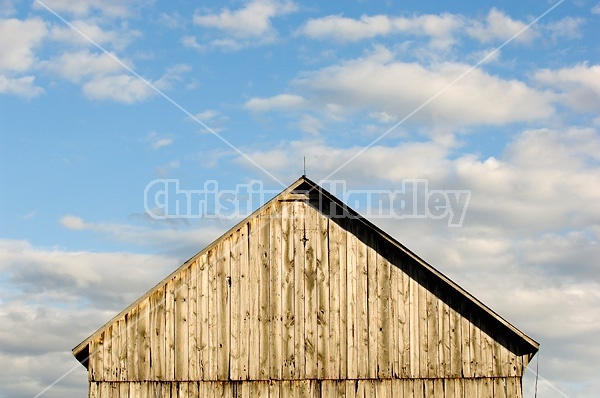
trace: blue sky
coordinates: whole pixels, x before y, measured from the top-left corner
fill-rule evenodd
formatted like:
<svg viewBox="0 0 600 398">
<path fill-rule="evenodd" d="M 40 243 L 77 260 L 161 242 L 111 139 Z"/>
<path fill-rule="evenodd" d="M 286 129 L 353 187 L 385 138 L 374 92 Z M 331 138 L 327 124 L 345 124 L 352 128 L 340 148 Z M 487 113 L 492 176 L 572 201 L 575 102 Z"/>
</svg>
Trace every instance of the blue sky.
<svg viewBox="0 0 600 398">
<path fill-rule="evenodd" d="M 76 0 L 2 1 L 0 5 L 0 330 L 1 397 L 32 397 L 77 364 L 69 350 L 179 264 L 224 232 L 234 219 L 155 220 L 144 212 L 144 188 L 156 178 L 178 179 L 184 189 L 200 189 L 207 180 L 215 180 L 223 190 L 258 179 L 269 189 L 278 191 L 301 175 L 304 155 L 310 179 L 344 180 L 351 189 L 395 190 L 407 179 L 426 179 L 432 189 L 472 191 L 463 226 L 453 229 L 444 221 L 423 219 L 373 221 L 541 343 L 539 388 L 545 397 L 593 397 L 600 388 L 600 350 L 600 269 L 598 265 L 600 228 L 600 3 L 585 0 L 557 2 L 377 2 L 355 1 L 305 2 L 256 0 L 213 3 Z M 87 386 L 83 368 L 77 368 L 42 396 L 84 396 Z M 533 396 L 531 372 L 527 374 L 525 396 Z M 530 28 L 527 24 L 557 5 Z"/>
</svg>

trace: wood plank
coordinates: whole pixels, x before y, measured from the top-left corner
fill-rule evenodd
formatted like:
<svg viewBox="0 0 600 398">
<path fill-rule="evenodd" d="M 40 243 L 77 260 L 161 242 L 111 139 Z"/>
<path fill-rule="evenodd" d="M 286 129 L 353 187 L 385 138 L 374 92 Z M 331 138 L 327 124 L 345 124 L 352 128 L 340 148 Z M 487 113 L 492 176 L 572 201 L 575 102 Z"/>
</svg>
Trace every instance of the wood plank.
<svg viewBox="0 0 600 398">
<path fill-rule="evenodd" d="M 345 385 L 345 394 L 346 398 L 355 398 L 358 385 L 358 381 L 356 380 L 346 380 Z"/>
<path fill-rule="evenodd" d="M 119 339 L 118 343 L 119 347 L 119 380 L 122 381 L 127 380 L 127 331 L 127 327 L 125 315 L 119 319 L 118 323 L 118 327 L 119 333 L 118 332 Z"/>
<path fill-rule="evenodd" d="M 111 380 L 116 381 L 120 380 L 120 362 L 119 358 L 120 354 L 119 327 L 119 322 L 118 320 L 113 323 L 111 330 L 111 343 L 112 347 L 111 370 Z"/>
<path fill-rule="evenodd" d="M 175 328 L 175 380 L 184 381 L 189 379 L 189 366 L 188 362 L 189 358 L 188 316 L 189 273 L 189 269 L 185 268 L 180 271 L 175 280 L 175 304 L 174 308 Z"/>
<path fill-rule="evenodd" d="M 506 387 L 506 379 L 502 377 L 495 377 L 493 380 L 493 397 L 496 398 L 510 398 L 507 396 Z"/>
<path fill-rule="evenodd" d="M 403 394 L 404 398 L 422 398 L 415 394 L 415 379 L 404 379 L 403 388 Z"/>
<path fill-rule="evenodd" d="M 164 345 L 165 341 L 164 330 L 165 326 L 164 309 L 164 302 L 165 298 L 164 287 L 161 287 L 150 296 L 150 324 L 149 328 L 150 350 L 150 378 L 154 380 L 164 380 L 165 366 L 165 352 Z"/>
<path fill-rule="evenodd" d="M 388 263 L 390 276 L 389 287 L 389 325 L 390 329 L 389 336 L 390 375 L 394 379 L 401 377 L 401 366 L 402 348 L 399 342 L 401 324 L 399 318 L 399 295 L 400 285 L 398 269 L 392 264 Z M 388 261 L 384 257 L 383 261 Z"/>
<path fill-rule="evenodd" d="M 494 398 L 493 393 L 493 387 L 492 380 L 488 377 L 484 377 L 478 380 L 478 398 Z"/>
<path fill-rule="evenodd" d="M 294 336 L 294 347 L 295 357 L 294 369 L 295 371 L 294 378 L 303 379 L 306 375 L 306 370 L 304 361 L 305 355 L 305 346 L 304 342 L 305 338 L 304 321 L 305 317 L 304 308 L 305 295 L 304 286 L 304 249 L 303 240 L 304 236 L 305 208 L 303 203 L 299 202 L 293 202 L 294 238 L 294 248 L 295 252 L 294 263 L 294 281 L 295 285 L 294 304 L 294 317 L 295 321 Z"/>
<path fill-rule="evenodd" d="M 373 284 L 370 284 L 368 272 L 367 257 L 367 249 L 365 244 L 358 239 L 356 247 L 357 287 L 356 309 L 357 307 L 356 318 L 356 327 L 355 331 L 356 335 L 358 376 L 360 378 L 377 377 L 371 374 L 375 368 L 370 362 L 372 359 L 376 364 L 376 354 L 374 358 L 372 353 L 369 352 L 369 292 L 376 289 L 372 289 Z M 376 279 L 372 280 L 376 287 Z M 354 229 L 352 233 L 358 233 Z"/>
<path fill-rule="evenodd" d="M 392 398 L 392 397 L 396 398 L 392 393 L 392 380 L 390 379 L 386 379 L 382 380 L 377 380 L 375 383 L 375 393 L 374 397 L 381 398 Z"/>
<path fill-rule="evenodd" d="M 269 398 L 278 398 L 283 397 L 281 398 L 286 398 L 286 396 L 280 394 L 280 387 L 282 383 L 281 381 L 275 381 L 271 380 L 268 385 L 268 388 Z"/>
<path fill-rule="evenodd" d="M 484 375 L 483 371 L 482 356 L 482 348 L 481 331 L 479 325 L 480 320 L 478 318 L 474 318 L 470 325 L 470 350 L 472 355 L 471 360 L 471 364 L 473 373 L 475 377 L 483 377 Z"/>
<path fill-rule="evenodd" d="M 463 379 L 464 381 L 464 397 L 467 398 L 478 398 L 477 379 L 473 378 L 469 378 L 467 379 Z"/>
<path fill-rule="evenodd" d="M 89 381 L 97 381 L 102 379 L 103 371 L 99 369 L 102 365 L 103 348 L 100 341 L 102 335 L 90 340 L 89 346 L 88 373 L 88 377 Z"/>
<path fill-rule="evenodd" d="M 340 349 L 341 330 L 340 321 L 340 303 L 341 299 L 340 286 L 340 246 L 339 237 L 340 231 L 335 222 L 331 219 L 328 223 L 329 261 L 329 312 L 328 333 L 325 344 L 328 344 L 328 354 L 326 375 L 331 378 L 336 379 L 340 379 Z M 330 396 L 337 396 L 338 394 L 332 394 Z"/>
<path fill-rule="evenodd" d="M 137 337 L 138 317 L 138 306 L 132 308 L 130 312 L 126 315 L 127 319 L 127 338 L 128 342 L 127 349 L 127 364 L 128 380 L 133 381 L 139 380 L 138 363 L 137 343 L 138 341 Z"/>
<path fill-rule="evenodd" d="M 419 326 L 420 322 L 419 317 L 419 285 L 415 279 L 411 278 L 409 280 L 409 294 L 410 336 L 410 369 L 409 374 L 411 378 L 416 378 L 420 377 L 420 359 L 419 355 L 421 351 L 420 341 Z"/>
<path fill-rule="evenodd" d="M 218 288 L 217 271 L 218 245 L 207 253 L 208 273 L 208 331 L 207 335 L 208 345 L 207 356 L 203 357 L 207 365 L 204 369 L 204 379 L 213 381 L 218 379 L 217 367 L 218 363 L 218 357 L 217 353 L 218 345 L 218 322 L 217 311 L 219 310 L 218 303 Z"/>
<path fill-rule="evenodd" d="M 473 377 L 474 375 L 472 363 L 471 342 L 471 326 L 469 320 L 464 316 L 460 316 L 461 328 L 461 348 L 462 370 L 462 374 L 465 377 Z M 464 301 L 461 304 L 461 313 L 465 315 L 466 311 Z"/>
<path fill-rule="evenodd" d="M 394 358 L 398 358 L 398 354 L 394 349 L 392 342 L 394 334 L 396 322 L 390 313 L 391 302 L 390 298 L 392 278 L 390 264 L 386 259 L 373 251 L 373 255 L 377 268 L 377 307 L 378 305 L 377 315 L 378 327 L 376 331 L 377 339 L 377 361 L 378 377 L 382 379 L 389 379 L 392 375 L 392 370 Z"/>
<path fill-rule="evenodd" d="M 428 355 L 427 360 L 428 370 L 427 375 L 431 378 L 440 376 L 439 369 L 439 354 L 438 356 L 440 342 L 439 333 L 439 316 L 438 299 L 432 291 L 435 291 L 436 287 L 432 280 L 428 285 L 428 289 L 426 297 L 427 303 L 427 341 Z"/>
<path fill-rule="evenodd" d="M 91 398 L 101 398 L 100 393 L 99 385 L 97 382 L 91 381 L 89 383 L 89 392 L 88 397 Z"/>
<path fill-rule="evenodd" d="M 99 386 L 99 392 L 100 390 L 99 396 L 102 398 L 110 398 L 112 397 L 111 392 L 110 383 L 106 382 L 102 382 Z"/>
<path fill-rule="evenodd" d="M 110 381 L 114 380 L 113 373 L 114 368 L 112 362 L 112 333 L 113 325 L 111 325 L 101 333 L 104 335 L 103 354 L 103 360 L 104 364 L 103 369 L 104 369 L 103 376 L 103 381 Z"/>
<path fill-rule="evenodd" d="M 230 258 L 231 278 L 230 282 L 231 302 L 231 316 L 230 339 L 230 350 L 229 354 L 230 368 L 230 376 L 231 380 L 240 380 L 241 372 L 241 354 L 240 347 L 242 306 L 241 305 L 241 284 L 240 243 L 241 231 L 239 230 L 232 232 L 231 241 Z"/>
<path fill-rule="evenodd" d="M 391 393 L 390 397 L 397 398 L 404 398 L 404 385 L 405 379 L 393 378 L 395 379 L 391 379 Z"/>
<path fill-rule="evenodd" d="M 270 263 L 270 310 L 269 308 L 270 328 L 269 338 L 270 344 L 270 355 L 269 359 L 270 369 L 270 377 L 274 379 L 281 379 L 282 375 L 283 362 L 282 355 L 282 318 L 281 295 L 282 279 L 281 275 L 282 271 L 282 224 L 281 215 L 282 213 L 281 202 L 277 202 L 273 204 L 270 215 L 270 236 L 269 247 L 270 253 L 269 257 Z"/>
<path fill-rule="evenodd" d="M 339 273 L 339 299 L 340 301 L 339 306 L 340 310 L 339 321 L 339 361 L 337 358 L 339 366 L 339 379 L 345 379 L 348 374 L 348 302 L 347 297 L 348 293 L 347 280 L 348 282 L 347 259 L 347 235 L 346 231 L 336 225 L 336 233 L 339 246 L 339 264 L 340 268 Z"/>
<path fill-rule="evenodd" d="M 120 398 L 129 398 L 129 387 L 127 383 L 121 382 L 119 383 L 118 384 L 119 393 L 118 396 Z M 151 396 L 153 397 L 157 396 L 155 395 Z M 115 397 L 112 398 L 116 398 L 116 395 Z"/>
<path fill-rule="evenodd" d="M 447 377 L 450 373 L 450 310 L 448 304 L 438 299 L 438 326 L 439 330 L 438 337 L 438 358 L 439 362 L 438 373 L 437 372 L 438 377 Z"/>
<path fill-rule="evenodd" d="M 450 341 L 449 345 L 450 349 L 449 357 L 450 365 L 449 376 L 453 378 L 460 377 L 462 374 L 462 349 L 463 345 L 461 333 L 461 317 L 459 312 L 453 308 L 451 308 L 449 314 L 449 337 Z M 451 299 L 450 304 L 453 307 L 459 304 L 454 302 L 455 299 Z"/>
<path fill-rule="evenodd" d="M 434 393 L 433 397 L 436 398 L 448 398 L 446 397 L 445 397 L 444 386 L 444 382 L 447 380 L 440 378 L 435 378 L 437 379 L 433 379 L 434 389 Z"/>
<path fill-rule="evenodd" d="M 489 377 L 489 376 L 493 375 L 494 363 L 494 351 L 493 342 L 492 338 L 483 331 L 481 331 L 482 359 L 482 375 Z"/>
<path fill-rule="evenodd" d="M 165 284 L 165 325 L 164 329 L 165 347 L 165 354 L 164 358 L 165 366 L 165 380 L 175 380 L 175 282 L 175 277 L 174 277 Z"/>
<path fill-rule="evenodd" d="M 229 368 L 230 364 L 229 360 L 231 327 L 231 303 L 230 290 L 231 276 L 230 261 L 231 239 L 223 239 L 217 246 L 217 339 L 218 343 L 217 348 L 217 380 L 224 381 L 230 379 Z"/>
<path fill-rule="evenodd" d="M 358 359 L 357 304 L 357 275 L 358 271 L 357 262 L 357 238 L 353 234 L 347 233 L 347 249 L 346 253 L 347 257 L 347 292 L 346 296 L 347 300 L 347 345 L 348 349 L 347 356 L 347 379 L 358 379 Z"/>
<path fill-rule="evenodd" d="M 188 271 L 188 337 L 188 380 L 199 380 L 199 371 L 198 354 L 199 350 L 198 331 L 199 322 L 198 321 L 198 260 L 196 259 L 191 265 Z"/>
<path fill-rule="evenodd" d="M 186 384 L 188 384 L 188 397 L 191 398 L 199 398 L 199 386 L 197 382 L 193 381 L 190 382 Z M 151 397 L 154 398 L 155 396 Z"/>
<path fill-rule="evenodd" d="M 197 341 L 199 345 L 198 358 L 198 370 L 199 380 L 205 380 L 209 379 L 208 369 L 210 362 L 209 331 L 209 272 L 208 255 L 205 253 L 198 258 L 198 314 Z"/>
<path fill-rule="evenodd" d="M 150 379 L 150 350 L 149 327 L 149 313 L 150 301 L 148 296 L 147 298 L 140 302 L 138 315 L 137 350 L 139 359 L 139 371 L 138 378 L 142 381 Z"/>
<path fill-rule="evenodd" d="M 249 361 L 255 362 L 257 357 L 249 358 L 249 344 L 250 306 L 251 302 L 249 278 L 250 272 L 248 238 L 248 223 L 241 227 L 240 234 L 239 250 L 240 284 L 240 301 L 239 303 L 240 311 L 239 350 L 240 361 L 239 366 L 239 379 L 243 380 L 247 380 L 249 375 Z M 257 286 L 253 285 L 251 290 L 255 290 Z"/>
<path fill-rule="evenodd" d="M 258 254 L 260 258 L 260 281 L 259 285 L 260 289 L 259 323 L 260 353 L 260 378 L 264 380 L 268 380 L 270 376 L 270 354 L 271 350 L 270 341 L 270 325 L 271 321 L 270 316 L 270 239 L 270 209 L 266 209 L 259 218 L 258 241 Z"/>
<path fill-rule="evenodd" d="M 304 279 L 305 292 L 304 309 L 305 314 L 304 321 L 305 341 L 305 365 L 307 378 L 317 378 L 317 314 L 318 310 L 317 303 L 317 289 L 316 285 L 317 273 L 317 269 L 316 248 L 318 244 L 316 211 L 306 204 L 305 209 L 304 252 L 305 256 Z"/>
<path fill-rule="evenodd" d="M 330 378 L 333 372 L 330 358 L 328 337 L 329 339 L 330 303 L 330 289 L 329 246 L 328 219 L 317 212 L 316 256 L 317 266 L 317 318 L 317 355 L 318 371 L 317 376 L 321 379 L 325 378 Z"/>
<path fill-rule="evenodd" d="M 428 398 L 434 398 L 434 386 L 433 379 L 425 379 L 423 385 L 424 383 L 424 396 Z"/>
<path fill-rule="evenodd" d="M 400 365 L 401 363 L 401 377 L 406 378 L 411 375 L 411 366 L 412 362 L 411 349 L 411 310 L 410 277 L 399 268 L 397 270 L 399 282 L 398 310 L 398 329 L 399 333 L 398 342 L 400 346 L 401 354 Z M 394 260 L 399 264 L 401 264 L 401 260 L 394 255 Z"/>
<path fill-rule="evenodd" d="M 377 255 L 374 249 L 364 243 L 359 245 L 364 249 L 364 261 L 366 268 L 367 284 L 366 288 L 367 294 L 367 308 L 365 322 L 366 320 L 367 341 L 366 348 L 368 355 L 367 370 L 368 368 L 367 376 L 371 378 L 378 378 L 378 368 L 380 360 L 378 349 L 380 314 L 378 301 L 379 297 L 378 284 L 379 265 L 377 262 Z M 359 250 L 359 257 L 360 259 L 361 250 Z"/>
<path fill-rule="evenodd" d="M 247 225 L 247 233 L 248 237 L 247 242 L 249 277 L 248 275 L 249 306 L 248 329 L 248 379 L 253 380 L 257 380 L 261 379 L 260 332 L 260 294 L 262 289 L 260 275 L 262 269 L 262 265 L 259 253 L 258 237 L 259 237 L 257 228 L 259 224 L 258 218 L 252 218 Z"/>
<path fill-rule="evenodd" d="M 419 376 L 423 378 L 428 376 L 429 370 L 429 344 L 427 333 L 428 318 L 427 295 L 427 288 L 422 284 L 418 284 L 418 300 L 419 318 L 418 329 L 420 345 L 419 362 Z M 426 283 L 425 280 L 424 270 L 420 267 L 419 272 L 419 278 L 422 283 Z"/>
<path fill-rule="evenodd" d="M 285 379 L 290 379 L 294 377 L 295 371 L 295 300 L 294 296 L 295 260 L 294 229 L 294 205 L 291 203 L 282 203 L 281 207 L 282 239 L 282 275 L 281 279 L 282 309 L 283 320 L 282 325 L 282 377 Z"/>
</svg>

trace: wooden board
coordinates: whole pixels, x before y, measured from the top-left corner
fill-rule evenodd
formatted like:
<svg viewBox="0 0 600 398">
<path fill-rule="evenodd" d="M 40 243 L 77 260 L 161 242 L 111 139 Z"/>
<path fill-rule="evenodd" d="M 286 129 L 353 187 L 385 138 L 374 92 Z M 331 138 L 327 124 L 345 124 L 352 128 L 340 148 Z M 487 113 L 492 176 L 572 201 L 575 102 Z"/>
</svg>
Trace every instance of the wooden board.
<svg viewBox="0 0 600 398">
<path fill-rule="evenodd" d="M 270 266 L 270 306 L 269 310 L 270 328 L 269 336 L 270 352 L 270 377 L 273 379 L 281 379 L 282 375 L 282 310 L 281 301 L 282 245 L 281 238 L 282 234 L 281 207 L 281 202 L 276 202 L 272 207 L 270 215 L 270 233 L 269 248 L 270 252 L 269 256 Z"/>
<path fill-rule="evenodd" d="M 164 330 L 165 344 L 165 354 L 164 358 L 165 362 L 165 380 L 175 380 L 175 282 L 175 278 L 168 281 L 165 287 L 165 326 Z"/>
<path fill-rule="evenodd" d="M 231 239 L 225 239 L 218 244 L 217 249 L 217 325 L 217 380 L 229 380 L 230 375 L 229 370 L 230 339 L 231 329 L 230 320 L 231 322 L 231 307 L 230 286 L 231 280 L 230 259 Z"/>
<path fill-rule="evenodd" d="M 305 338 L 304 321 L 305 316 L 304 311 L 305 292 L 304 289 L 304 261 L 305 261 L 303 240 L 304 236 L 304 230 L 305 204 L 300 202 L 293 202 L 294 246 L 295 253 L 294 260 L 294 317 L 295 321 L 294 326 L 294 361 L 294 378 L 303 379 L 306 375 L 304 357 L 305 359 L 305 346 L 304 342 Z"/>
<path fill-rule="evenodd" d="M 175 380 L 184 381 L 189 379 L 189 358 L 188 314 L 189 273 L 189 269 L 185 268 L 176 276 L 174 286 L 175 304 L 174 308 L 175 328 L 175 359 Z"/>
<path fill-rule="evenodd" d="M 260 288 L 259 325 L 260 373 L 260 378 L 264 380 L 269 379 L 270 375 L 270 355 L 271 351 L 270 340 L 270 325 L 271 321 L 270 316 L 270 241 L 270 210 L 266 209 L 259 219 L 258 234 L 258 255 L 260 259 Z M 293 344 L 293 338 L 291 343 Z"/>
<path fill-rule="evenodd" d="M 317 327 L 317 378 L 324 379 L 330 378 L 334 367 L 330 362 L 329 345 L 328 339 L 329 337 L 330 305 L 330 275 L 329 252 L 329 240 L 328 219 L 317 213 L 316 250 L 316 262 L 317 308 L 316 319 Z"/>
<path fill-rule="evenodd" d="M 317 289 L 316 285 L 317 277 L 317 267 L 316 250 L 318 243 L 316 217 L 316 212 L 310 207 L 303 203 L 305 211 L 305 224 L 303 238 L 303 248 L 305 257 L 304 262 L 304 285 L 305 289 L 304 296 L 304 330 L 305 336 L 304 340 L 305 352 L 305 378 L 317 378 L 317 327 Z"/>
<path fill-rule="evenodd" d="M 187 317 L 188 321 L 188 380 L 198 380 L 200 376 L 198 358 L 199 347 L 198 330 L 200 326 L 198 320 L 198 260 L 193 262 L 188 270 L 188 313 Z"/>
<path fill-rule="evenodd" d="M 247 284 L 248 292 L 248 317 L 247 321 L 248 347 L 247 355 L 248 359 L 248 379 L 253 380 L 258 380 L 261 378 L 260 371 L 261 360 L 260 351 L 260 331 L 259 327 L 260 309 L 260 298 L 261 286 L 260 273 L 262 269 L 259 253 L 258 236 L 258 232 L 257 228 L 259 224 L 258 218 L 252 218 L 247 225 L 247 237 L 245 245 L 246 247 L 248 260 L 248 280 Z"/>
</svg>

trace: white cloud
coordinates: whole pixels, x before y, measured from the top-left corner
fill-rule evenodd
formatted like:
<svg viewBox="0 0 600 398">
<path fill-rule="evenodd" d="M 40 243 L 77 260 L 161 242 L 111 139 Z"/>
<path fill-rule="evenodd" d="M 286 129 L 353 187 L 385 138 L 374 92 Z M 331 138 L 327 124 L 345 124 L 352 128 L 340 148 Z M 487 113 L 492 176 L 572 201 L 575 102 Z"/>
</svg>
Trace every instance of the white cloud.
<svg viewBox="0 0 600 398">
<path fill-rule="evenodd" d="M 112 53 L 92 53 L 88 49 L 75 52 L 67 52 L 56 58 L 42 64 L 48 71 L 55 73 L 68 80 L 82 85 L 84 95 L 91 99 L 110 100 L 130 104 L 148 99 L 156 94 L 155 90 L 149 85 L 137 77 L 126 73 L 123 66 L 112 57 L 117 57 Z M 169 90 L 176 82 L 181 81 L 183 75 L 191 69 L 188 65 L 181 64 L 170 67 L 162 76 L 155 80 L 147 79 L 148 83 L 161 90 Z M 134 68 L 132 61 L 125 59 L 119 60 L 129 67 Z"/>
<path fill-rule="evenodd" d="M 279 2 L 267 0 L 253 0 L 240 9 L 233 11 L 224 8 L 219 14 L 206 14 L 197 12 L 194 16 L 194 23 L 200 26 L 218 29 L 239 38 L 243 38 L 249 36 L 258 37 L 272 34 L 271 18 L 292 12 L 296 10 L 294 3 L 287 1 L 283 2 Z"/>
<path fill-rule="evenodd" d="M 83 92 L 87 98 L 101 100 L 112 100 L 127 104 L 131 104 L 145 100 L 156 94 L 153 89 L 141 80 L 134 76 L 121 74 L 122 75 L 96 76 L 83 85 Z"/>
<path fill-rule="evenodd" d="M 44 93 L 44 89 L 34 84 L 35 78 L 34 76 L 25 76 L 14 78 L 10 78 L 4 75 L 0 74 L 0 93 L 12 94 L 23 97 L 28 98 L 32 98 Z"/>
<path fill-rule="evenodd" d="M 337 15 L 331 15 L 325 17 L 317 18 L 308 20 L 301 29 L 301 33 L 308 37 L 315 39 L 331 39 L 343 42 L 357 41 L 381 35 L 386 35 L 390 33 L 394 27 L 390 18 L 385 15 L 377 15 L 373 16 L 363 15 L 358 20 Z"/>
<path fill-rule="evenodd" d="M 254 112 L 264 112 L 274 110 L 279 110 L 283 109 L 288 110 L 296 110 L 301 108 L 306 102 L 304 98 L 298 95 L 290 94 L 280 94 L 275 96 L 267 98 L 261 98 L 255 97 L 250 99 L 244 104 L 244 108 Z"/>
<path fill-rule="evenodd" d="M 11 71 L 24 71 L 30 68 L 35 60 L 34 48 L 40 44 L 48 32 L 44 22 L 39 17 L 25 20 L 11 19 L 0 20 L 0 70 Z"/>
<path fill-rule="evenodd" d="M 74 15 L 78 17 L 87 16 L 98 11 L 103 17 L 118 18 L 128 17 L 138 1 L 134 0 L 44 0 L 43 3 L 50 9 L 57 13 Z M 46 9 L 42 5 L 34 1 L 33 4 L 34 9 Z"/>
<path fill-rule="evenodd" d="M 121 27 L 115 30 L 109 30 L 103 29 L 95 18 L 88 20 L 77 20 L 70 22 L 78 31 L 68 26 L 59 25 L 51 27 L 49 37 L 56 41 L 83 46 L 91 46 L 93 45 L 88 38 L 92 40 L 96 43 L 105 46 L 109 46 L 115 49 L 122 49 L 126 47 L 136 38 L 142 36 L 139 31 Z"/>
<path fill-rule="evenodd" d="M 593 65 L 582 64 L 557 70 L 543 69 L 536 72 L 534 76 L 537 81 L 546 86 L 558 90 L 560 96 L 560 100 L 577 111 L 584 112 L 598 112 L 600 109 L 600 65 Z"/>
<path fill-rule="evenodd" d="M 57 74 L 66 79 L 73 82 L 79 82 L 84 79 L 99 75 L 113 74 L 123 70 L 123 67 L 107 53 L 93 53 L 88 50 L 82 50 L 75 52 L 65 52 L 58 57 L 44 64 L 47 70 Z M 133 66 L 132 62 L 126 59 L 120 60 L 130 67 Z M 114 53 L 111 54 L 116 57 Z"/>
<path fill-rule="evenodd" d="M 300 121 L 296 125 L 301 131 L 305 132 L 314 136 L 318 136 L 320 134 L 320 130 L 323 128 L 323 124 L 320 119 L 314 117 L 310 115 L 303 115 Z"/>
<path fill-rule="evenodd" d="M 76 230 L 83 230 L 89 228 L 89 225 L 88 225 L 79 217 L 72 215 L 65 215 L 59 220 L 60 224 L 69 229 Z"/>
<path fill-rule="evenodd" d="M 598 3 L 590 10 L 592 14 L 596 15 L 600 15 L 600 3 Z"/>
<path fill-rule="evenodd" d="M 544 29 L 550 32 L 551 36 L 556 39 L 561 38 L 571 39 L 578 38 L 582 36 L 581 27 L 587 22 L 582 18 L 566 17 L 556 21 L 544 25 Z"/>
<path fill-rule="evenodd" d="M 450 123 L 454 125 L 499 124 L 540 119 L 551 116 L 554 112 L 551 102 L 551 95 L 537 91 L 518 80 L 509 80 L 489 74 L 479 69 L 475 69 L 461 77 L 471 66 L 449 62 L 424 66 L 420 64 L 394 61 L 391 53 L 386 48 L 378 48 L 374 53 L 366 57 L 357 59 L 302 75 L 294 84 L 312 93 L 308 98 L 312 106 L 319 108 L 326 103 L 336 103 L 352 110 L 363 109 L 373 112 L 381 112 L 401 116 L 407 115 L 434 97 L 436 97 L 410 119 L 432 124 Z"/>
<path fill-rule="evenodd" d="M 173 142 L 173 140 L 169 138 L 160 138 L 162 139 L 158 139 L 151 144 L 152 146 L 152 148 L 157 149 L 171 145 Z"/>
<path fill-rule="evenodd" d="M 276 17 L 290 13 L 296 10 L 297 6 L 291 1 L 257 0 L 252 0 L 237 10 L 223 9 L 218 13 L 211 13 L 198 10 L 194 16 L 194 24 L 202 27 L 216 30 L 225 36 L 208 41 L 204 44 L 199 44 L 195 37 L 187 36 L 183 37 L 183 44 L 188 47 L 200 50 L 211 48 L 220 48 L 226 50 L 237 50 L 249 46 L 270 43 L 276 39 L 277 33 L 272 25 L 272 19 Z"/>
<path fill-rule="evenodd" d="M 466 31 L 471 37 L 484 43 L 495 42 L 502 42 L 507 40 L 518 34 L 514 39 L 515 42 L 526 43 L 531 43 L 538 34 L 533 27 L 525 29 L 528 24 L 522 21 L 516 20 L 512 18 L 496 8 L 492 8 L 488 14 L 485 22 L 471 21 L 469 26 Z"/>
<path fill-rule="evenodd" d="M 377 15 L 371 16 L 363 15 L 358 19 L 349 18 L 338 15 L 333 15 L 308 20 L 300 29 L 300 33 L 313 39 L 334 40 L 341 42 L 352 42 L 386 35 L 402 33 L 420 36 L 426 36 L 432 38 L 432 45 L 439 48 L 445 47 L 453 43 L 453 36 L 464 23 L 463 17 L 452 14 L 445 13 L 438 15 L 427 14 L 410 17 L 390 17 L 386 15 Z"/>
</svg>

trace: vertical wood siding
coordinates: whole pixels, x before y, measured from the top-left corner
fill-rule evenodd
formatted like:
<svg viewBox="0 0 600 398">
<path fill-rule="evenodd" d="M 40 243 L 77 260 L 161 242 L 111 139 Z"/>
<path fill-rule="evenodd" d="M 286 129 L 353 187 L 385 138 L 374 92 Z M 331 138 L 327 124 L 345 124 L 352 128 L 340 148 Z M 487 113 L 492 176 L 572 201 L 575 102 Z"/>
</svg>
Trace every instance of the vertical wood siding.
<svg viewBox="0 0 600 398">
<path fill-rule="evenodd" d="M 217 396 L 294 396 L 300 387 L 309 396 L 344 396 L 511 397 L 520 396 L 520 379 L 529 357 L 504 341 L 509 339 L 484 327 L 485 321 L 466 299 L 446 291 L 444 285 L 424 273 L 423 268 L 388 247 L 375 235 L 366 235 L 358 222 L 327 218 L 306 202 L 294 200 L 276 202 L 198 256 L 130 311 L 96 336 L 90 343 L 89 379 L 90 397 L 146 395 L 142 391 L 157 397 L 172 396 L 205 397 L 209 388 L 217 388 Z M 178 381 L 174 391 L 159 384 L 163 381 Z M 126 388 L 119 382 L 136 382 Z M 459 377 L 484 379 L 469 379 L 459 383 Z"/>
</svg>

